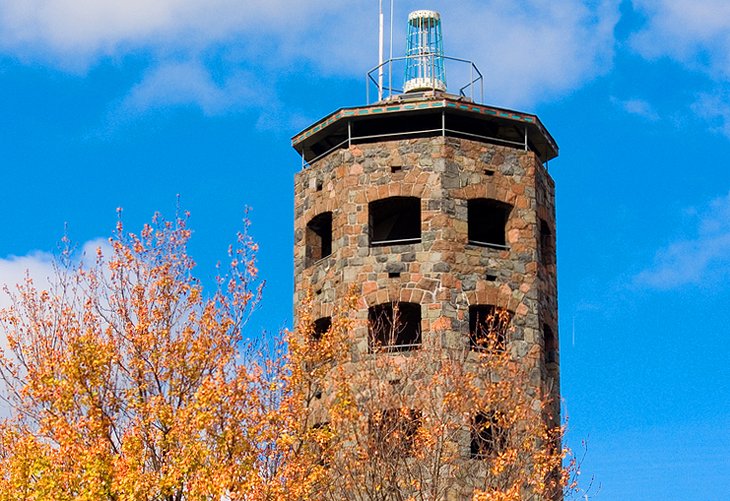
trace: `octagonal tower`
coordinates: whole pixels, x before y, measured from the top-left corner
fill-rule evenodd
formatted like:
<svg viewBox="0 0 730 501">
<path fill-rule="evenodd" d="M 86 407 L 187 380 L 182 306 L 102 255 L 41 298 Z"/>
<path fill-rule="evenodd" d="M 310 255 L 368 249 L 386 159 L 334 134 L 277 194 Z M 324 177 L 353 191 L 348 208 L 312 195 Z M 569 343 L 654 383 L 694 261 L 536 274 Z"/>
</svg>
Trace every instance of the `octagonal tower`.
<svg viewBox="0 0 730 501">
<path fill-rule="evenodd" d="M 292 145 L 302 156 L 302 169 L 295 177 L 295 243 L 294 247 L 295 311 L 309 290 L 314 291 L 314 316 L 325 329 L 335 306 L 354 284 L 362 297 L 356 312 L 351 359 L 353 364 L 371 357 L 428 349 L 435 341 L 449 351 L 473 350 L 475 317 L 497 307 L 511 312 L 513 328 L 505 344 L 515 357 L 530 365 L 531 380 L 549 394 L 555 406 L 550 419 L 559 423 L 559 377 L 554 185 L 546 164 L 558 154 L 558 146 L 536 116 L 477 103 L 462 92 L 452 95 L 438 88 L 444 79 L 442 71 L 432 89 L 424 89 L 422 79 L 416 92 L 392 94 L 375 104 L 339 109 L 293 137 Z M 373 316 L 391 311 L 398 304 L 402 319 L 415 325 L 391 338 L 379 338 L 372 328 Z M 525 354 L 538 352 L 540 357 L 527 358 Z M 374 353 L 373 342 L 382 347 Z"/>
</svg>

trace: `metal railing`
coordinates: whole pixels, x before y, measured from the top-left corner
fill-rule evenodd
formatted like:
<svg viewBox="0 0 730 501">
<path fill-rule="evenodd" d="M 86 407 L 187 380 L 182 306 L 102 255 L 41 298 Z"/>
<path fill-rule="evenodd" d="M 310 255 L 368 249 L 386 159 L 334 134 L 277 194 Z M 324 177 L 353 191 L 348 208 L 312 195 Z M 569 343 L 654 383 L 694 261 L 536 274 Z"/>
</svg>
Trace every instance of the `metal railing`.
<svg viewBox="0 0 730 501">
<path fill-rule="evenodd" d="M 509 250 L 509 246 L 502 244 L 492 243 L 488 242 L 484 242 L 470 239 L 469 241 L 468 239 L 468 244 L 470 244 L 478 246 L 498 249 L 503 250 Z"/>
<path fill-rule="evenodd" d="M 421 348 L 422 343 L 411 343 L 409 344 L 376 344 L 370 346 L 370 353 L 398 353 L 402 352 L 413 351 Z"/>
<path fill-rule="evenodd" d="M 421 241 L 420 236 L 415 238 L 398 239 L 388 240 L 374 240 L 370 242 L 370 246 L 376 246 L 395 245 L 413 243 L 417 243 Z"/>
<path fill-rule="evenodd" d="M 431 58 L 431 64 L 435 69 L 436 63 L 436 58 L 440 58 L 447 62 L 452 62 L 457 64 L 469 66 L 469 73 L 468 82 L 459 87 L 458 94 L 464 97 L 468 97 L 473 101 L 476 99 L 475 92 L 478 86 L 479 96 L 478 94 L 479 102 L 483 102 L 484 98 L 484 94 L 483 75 L 473 61 L 449 56 L 445 56 L 434 54 L 427 55 L 416 55 L 391 58 L 376 66 L 366 73 L 366 100 L 368 104 L 372 104 L 370 97 L 370 89 L 373 84 L 377 90 L 378 101 L 385 98 L 387 93 L 387 98 L 404 93 L 403 89 L 395 87 L 393 83 L 393 75 L 394 71 L 399 71 L 399 67 L 403 64 L 403 70 L 402 72 L 405 76 L 405 63 L 410 59 L 423 59 L 425 56 Z M 388 78 L 387 84 L 383 83 L 382 88 L 378 77 L 380 68 L 387 70 Z M 436 87 L 436 79 L 433 79 L 432 90 L 441 90 Z"/>
<path fill-rule="evenodd" d="M 348 127 L 348 137 L 334 146 L 312 158 L 308 159 L 302 153 L 302 168 L 305 168 L 315 162 L 328 155 L 334 151 L 357 142 L 391 137 L 414 136 L 424 134 L 438 134 L 445 136 L 449 133 L 470 138 L 480 139 L 486 142 L 513 146 L 521 148 L 526 151 L 530 150 L 528 142 L 527 130 L 525 126 L 523 141 L 515 141 L 507 139 L 490 136 L 471 133 L 446 127 L 446 117 L 445 112 L 442 112 L 442 128 L 434 128 L 420 129 L 409 131 L 403 131 L 388 133 L 357 136 L 352 135 L 351 127 Z"/>
</svg>

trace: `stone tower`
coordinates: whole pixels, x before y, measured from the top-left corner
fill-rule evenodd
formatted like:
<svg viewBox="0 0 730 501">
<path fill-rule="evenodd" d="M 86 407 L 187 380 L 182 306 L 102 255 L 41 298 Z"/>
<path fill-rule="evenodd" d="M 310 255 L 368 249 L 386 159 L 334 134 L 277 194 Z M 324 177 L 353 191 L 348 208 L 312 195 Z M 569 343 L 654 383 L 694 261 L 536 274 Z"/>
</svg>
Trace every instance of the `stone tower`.
<svg viewBox="0 0 730 501">
<path fill-rule="evenodd" d="M 533 363 L 531 380 L 548 390 L 556 407 L 551 419 L 559 420 L 559 380 L 554 185 L 546 163 L 558 155 L 557 145 L 536 116 L 486 105 L 434 88 L 390 96 L 374 104 L 337 110 L 293 137 L 292 145 L 302 156 L 303 168 L 295 177 L 295 242 L 294 246 L 295 310 L 308 291 L 314 291 L 315 330 L 326 330 L 335 305 L 354 284 L 362 297 L 355 315 L 352 362 L 428 348 L 430 338 L 437 334 L 448 350 L 474 350 L 478 317 L 500 308 L 510 312 L 513 329 L 505 344 L 517 357 L 536 351 L 542 354 Z M 372 326 L 374 317 L 392 315 L 394 305 L 405 327 L 389 338 Z"/>
</svg>

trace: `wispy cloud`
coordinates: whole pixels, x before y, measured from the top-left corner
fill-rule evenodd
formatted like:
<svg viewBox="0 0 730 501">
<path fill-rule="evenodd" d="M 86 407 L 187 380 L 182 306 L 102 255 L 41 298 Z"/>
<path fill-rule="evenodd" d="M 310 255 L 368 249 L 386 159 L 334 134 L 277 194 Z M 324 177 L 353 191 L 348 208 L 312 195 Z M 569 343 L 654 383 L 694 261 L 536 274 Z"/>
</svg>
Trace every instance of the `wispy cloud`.
<svg viewBox="0 0 730 501">
<path fill-rule="evenodd" d="M 699 95 L 697 99 L 692 105 L 692 110 L 701 118 L 707 121 L 712 129 L 730 138 L 730 93 L 718 91 L 714 93 L 704 93 Z"/>
<path fill-rule="evenodd" d="M 627 113 L 641 117 L 649 121 L 657 121 L 660 117 L 652 105 L 648 101 L 641 99 L 634 99 L 622 100 L 615 98 L 611 98 L 612 102 Z"/>
<path fill-rule="evenodd" d="M 730 94 L 725 90 L 730 83 L 730 3 L 724 0 L 633 0 L 633 6 L 645 19 L 645 25 L 631 37 L 630 44 L 640 55 L 650 60 L 667 58 L 681 64 L 689 70 L 706 75 L 708 88 L 698 91 L 698 97 L 694 103 L 690 103 L 690 108 L 695 115 L 710 124 L 711 129 L 730 137 Z"/>
<path fill-rule="evenodd" d="M 730 192 L 728 195 L 714 200 L 698 212 L 696 218 L 696 235 L 692 238 L 680 240 L 672 243 L 657 252 L 653 265 L 635 276 L 634 283 L 639 286 L 657 289 L 671 289 L 691 284 L 712 283 L 730 276 Z"/>
<path fill-rule="evenodd" d="M 131 89 L 121 106 L 123 110 L 135 113 L 142 113 L 151 109 L 175 106 L 197 106 L 207 115 L 217 115 L 236 110 L 241 107 L 259 105 L 264 101 L 264 94 L 254 91 L 256 79 L 252 74 L 237 72 L 218 81 L 214 80 L 211 74 L 204 65 L 196 61 L 168 62 L 154 68 L 136 85 Z"/>
</svg>

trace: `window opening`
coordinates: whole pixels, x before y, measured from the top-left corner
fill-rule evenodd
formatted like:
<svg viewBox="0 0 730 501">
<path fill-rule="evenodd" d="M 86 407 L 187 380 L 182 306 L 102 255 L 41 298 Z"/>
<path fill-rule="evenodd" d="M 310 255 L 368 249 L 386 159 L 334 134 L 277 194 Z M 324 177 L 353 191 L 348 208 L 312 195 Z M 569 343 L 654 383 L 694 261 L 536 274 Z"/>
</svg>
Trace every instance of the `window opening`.
<svg viewBox="0 0 730 501">
<path fill-rule="evenodd" d="M 311 219 L 307 225 L 306 234 L 306 255 L 307 265 L 311 265 L 323 258 L 329 256 L 332 252 L 332 212 L 324 212 Z"/>
<path fill-rule="evenodd" d="M 472 199 L 468 201 L 468 240 L 470 244 L 492 247 L 507 248 L 506 243 L 506 226 L 512 206 L 508 204 L 495 200 L 489 199 Z"/>
<path fill-rule="evenodd" d="M 505 449 L 507 436 L 505 430 L 500 426 L 499 419 L 499 415 L 495 412 L 481 412 L 475 415 L 472 422 L 470 454 L 470 457 L 474 459 L 484 459 L 493 457 L 501 452 Z"/>
<path fill-rule="evenodd" d="M 388 275 L 389 278 L 399 278 L 401 274 L 400 272 L 389 272 Z"/>
<path fill-rule="evenodd" d="M 492 282 L 497 280 L 497 275 L 491 274 L 486 274 L 486 280 Z"/>
<path fill-rule="evenodd" d="M 398 166 L 394 165 L 395 166 L 391 166 L 391 173 L 395 173 L 403 171 L 402 170 L 402 166 Z"/>
<path fill-rule="evenodd" d="M 370 246 L 377 246 L 403 244 L 421 242 L 421 228 L 420 199 L 416 197 L 390 197 L 369 203 Z"/>
<path fill-rule="evenodd" d="M 470 349 L 476 351 L 504 351 L 506 348 L 507 334 L 512 315 L 508 310 L 491 305 L 470 305 L 469 310 L 470 338 Z"/>
<path fill-rule="evenodd" d="M 495 173 L 495 171 L 491 169 L 484 169 L 484 174 L 488 176 L 493 176 Z"/>
<path fill-rule="evenodd" d="M 386 409 L 372 414 L 369 419 L 369 434 L 374 447 L 383 455 L 406 456 L 412 453 L 418 431 L 421 425 L 422 415 L 420 411 L 412 409 L 393 408 L 395 409 Z"/>
<path fill-rule="evenodd" d="M 387 353 L 408 351 L 418 349 L 421 344 L 421 305 L 416 303 L 392 302 L 373 306 L 369 308 L 368 318 L 369 322 L 369 343 L 371 352 L 383 351 Z"/>
<path fill-rule="evenodd" d="M 546 266 L 554 263 L 555 250 L 553 243 L 553 236 L 548 223 L 544 220 L 540 218 L 540 252 L 542 264 Z"/>
<path fill-rule="evenodd" d="M 552 330 L 549 325 L 543 323 L 544 350 L 545 362 L 546 364 L 553 363 L 557 363 L 557 359 L 558 345 L 557 338 Z"/>
<path fill-rule="evenodd" d="M 314 322 L 312 334 L 312 340 L 317 341 L 321 340 L 324 334 L 330 329 L 331 325 L 331 317 L 327 316 L 328 317 L 323 317 L 316 320 Z"/>
</svg>

